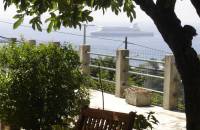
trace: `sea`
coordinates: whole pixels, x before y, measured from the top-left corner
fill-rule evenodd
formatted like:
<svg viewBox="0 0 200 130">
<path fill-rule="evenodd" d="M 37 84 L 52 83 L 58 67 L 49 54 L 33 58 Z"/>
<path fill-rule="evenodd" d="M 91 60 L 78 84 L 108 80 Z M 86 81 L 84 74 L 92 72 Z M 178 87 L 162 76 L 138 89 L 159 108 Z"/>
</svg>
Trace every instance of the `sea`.
<svg viewBox="0 0 200 130">
<path fill-rule="evenodd" d="M 30 27 L 26 26 L 21 26 L 17 29 L 13 31 L 12 25 L 7 23 L 1 23 L 0 26 L 0 36 L 11 38 L 16 37 L 19 41 L 22 37 L 23 38 L 27 40 L 33 40 L 33 39 L 37 41 L 37 44 L 42 43 L 53 42 L 58 41 L 62 43 L 60 44 L 67 44 L 71 43 L 74 47 L 74 48 L 78 49 L 81 44 L 83 44 L 84 40 L 83 31 L 84 33 L 83 28 L 71 29 L 73 28 L 62 28 L 58 31 L 49 33 L 47 33 L 44 29 L 43 32 L 35 31 Z M 171 53 L 170 49 L 169 48 L 163 39 L 158 31 L 155 26 L 151 25 L 152 26 L 146 26 L 142 23 L 137 24 L 141 30 L 145 32 L 153 32 L 153 36 L 128 37 L 127 36 L 128 45 L 128 49 L 130 53 L 130 57 L 138 57 L 150 59 L 163 59 L 165 55 L 167 55 Z M 91 46 L 91 52 L 111 55 L 115 55 L 117 49 L 122 49 L 125 47 L 124 40 L 125 42 L 125 38 L 124 36 L 114 37 L 100 36 L 102 37 L 91 36 L 91 33 L 94 32 L 98 31 L 102 29 L 102 26 L 96 25 L 94 26 L 88 26 L 86 30 L 86 44 L 92 45 Z M 193 46 L 198 53 L 200 53 L 200 36 L 196 36 L 193 40 Z M 200 29 L 196 31 L 200 32 Z"/>
</svg>

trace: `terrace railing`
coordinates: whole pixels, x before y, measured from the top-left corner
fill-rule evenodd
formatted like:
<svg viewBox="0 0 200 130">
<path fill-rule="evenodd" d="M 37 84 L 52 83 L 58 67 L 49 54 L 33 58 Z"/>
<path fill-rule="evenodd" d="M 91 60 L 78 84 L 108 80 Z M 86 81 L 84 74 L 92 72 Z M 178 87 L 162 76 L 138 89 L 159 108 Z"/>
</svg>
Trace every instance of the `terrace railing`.
<svg viewBox="0 0 200 130">
<path fill-rule="evenodd" d="M 177 108 L 177 106 L 179 99 L 178 95 L 180 92 L 180 80 L 179 75 L 176 69 L 175 62 L 173 55 L 165 55 L 165 58 L 160 60 L 153 59 L 149 58 L 143 58 L 135 56 L 131 56 L 129 55 L 129 51 L 128 49 L 120 49 L 116 50 L 116 55 L 104 54 L 91 51 L 91 47 L 90 45 L 82 44 L 84 45 L 80 45 L 80 49 L 79 51 L 80 55 L 81 69 L 82 73 L 89 75 L 90 75 L 90 69 L 93 68 L 100 68 L 104 70 L 115 72 L 115 81 L 113 81 L 106 79 L 102 79 L 102 81 L 114 84 L 115 86 L 115 95 L 118 97 L 123 97 L 124 90 L 130 86 L 135 87 L 140 87 L 141 89 L 145 89 L 158 94 L 162 95 L 163 98 L 162 103 L 164 108 L 169 110 L 173 110 Z M 141 76 L 147 78 L 152 78 L 160 80 L 162 80 L 163 84 L 163 90 L 156 90 L 151 88 L 147 88 L 133 85 L 128 82 L 130 75 L 136 75 Z M 91 63 L 90 61 L 92 60 L 91 56 L 102 57 L 108 57 L 115 58 L 116 60 L 116 67 L 114 68 L 107 66 L 99 66 Z M 164 67 L 164 69 L 158 69 L 145 67 L 149 65 L 150 64 L 155 64 L 160 65 Z M 132 65 L 132 63 L 136 63 L 139 62 L 143 62 L 145 66 L 142 66 Z M 32 40 L 30 40 L 31 45 L 32 44 L 36 44 L 36 41 Z M 9 40 L 14 41 L 18 41 L 14 38 L 10 38 Z M 90 77 L 97 80 L 99 78 L 97 77 Z M 60 43 L 56 42 L 55 43 L 56 45 L 60 45 Z M 156 72 L 157 73 L 152 73 L 152 72 Z M 182 99 L 180 100 L 183 100 L 183 96 Z M 126 47 L 127 48 L 127 44 Z"/>
<path fill-rule="evenodd" d="M 129 50 L 125 49 L 118 49 L 116 52 L 116 56 L 107 54 L 103 54 L 94 52 L 91 51 L 90 46 L 91 45 L 81 45 L 80 48 L 80 53 L 81 71 L 85 74 L 91 75 L 90 74 L 90 68 L 100 68 L 104 70 L 115 72 L 115 81 L 111 81 L 106 79 L 102 79 L 102 82 L 103 81 L 115 84 L 115 96 L 119 97 L 123 97 L 124 90 L 132 85 L 128 83 L 129 74 L 132 74 L 142 76 L 148 78 L 153 78 L 158 79 L 163 81 L 163 91 L 156 90 L 151 88 L 139 87 L 139 88 L 148 90 L 154 93 L 157 93 L 162 95 L 163 99 L 163 106 L 165 109 L 172 110 L 176 109 L 178 100 L 178 94 L 180 82 L 179 76 L 175 66 L 175 63 L 173 55 L 166 55 L 164 59 L 162 60 L 149 59 L 145 58 L 131 57 L 129 55 Z M 92 59 L 91 56 L 111 57 L 116 59 L 116 68 L 114 68 L 103 66 L 99 66 L 97 65 L 91 64 L 90 60 Z M 148 64 L 156 64 L 160 65 L 164 67 L 162 70 L 150 68 L 140 67 L 134 67 L 138 69 L 131 69 L 134 68 L 130 63 L 135 62 L 142 62 L 140 61 L 145 62 Z M 142 70 L 142 69 L 154 71 L 158 72 L 156 73 L 148 73 Z M 94 79 L 98 80 L 98 77 L 91 77 Z M 139 86 L 135 86 L 133 87 L 137 87 Z"/>
</svg>

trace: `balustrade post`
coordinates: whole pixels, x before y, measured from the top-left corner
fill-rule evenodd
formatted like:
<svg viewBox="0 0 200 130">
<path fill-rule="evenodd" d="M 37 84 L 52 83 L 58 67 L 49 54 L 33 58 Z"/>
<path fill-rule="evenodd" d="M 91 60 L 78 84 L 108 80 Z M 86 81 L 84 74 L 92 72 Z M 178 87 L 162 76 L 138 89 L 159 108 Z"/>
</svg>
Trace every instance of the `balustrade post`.
<svg viewBox="0 0 200 130">
<path fill-rule="evenodd" d="M 80 45 L 79 51 L 80 55 L 81 70 L 82 73 L 88 75 L 90 75 L 90 65 L 89 67 L 90 61 L 90 54 L 87 52 L 90 52 L 90 45 L 87 45 L 83 44 L 85 45 Z"/>
<path fill-rule="evenodd" d="M 61 45 L 60 42 L 52 42 L 53 44 L 59 47 Z"/>
<path fill-rule="evenodd" d="M 36 45 L 36 40 L 29 40 L 29 43 L 32 45 Z"/>
<path fill-rule="evenodd" d="M 168 110 L 172 110 L 176 109 L 178 101 L 178 96 L 179 86 L 178 86 L 180 82 L 180 80 L 178 72 L 175 65 L 175 60 L 173 55 L 167 55 L 165 58 L 165 63 L 164 80 L 164 92 L 163 103 L 163 107 Z"/>
<path fill-rule="evenodd" d="M 15 42 L 16 44 L 17 38 L 10 38 L 9 44 L 14 44 Z"/>
<path fill-rule="evenodd" d="M 129 50 L 123 49 L 119 49 L 121 50 L 117 50 L 116 56 L 117 54 L 116 69 L 116 81 L 115 96 L 120 97 L 124 97 L 124 89 L 128 87 L 128 77 L 129 63 L 129 59 L 125 58 L 129 56 Z"/>
</svg>

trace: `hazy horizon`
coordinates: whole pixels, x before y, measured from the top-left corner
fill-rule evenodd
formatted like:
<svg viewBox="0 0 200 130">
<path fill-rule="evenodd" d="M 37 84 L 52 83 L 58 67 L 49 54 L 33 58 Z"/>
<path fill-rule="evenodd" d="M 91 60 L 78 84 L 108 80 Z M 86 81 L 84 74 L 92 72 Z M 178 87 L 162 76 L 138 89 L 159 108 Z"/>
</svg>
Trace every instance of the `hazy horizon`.
<svg viewBox="0 0 200 130">
<path fill-rule="evenodd" d="M 102 11 L 98 11 L 93 13 L 94 21 L 88 24 L 94 24 L 97 26 L 93 27 L 88 27 L 87 31 L 88 36 L 90 31 L 93 31 L 98 30 L 103 26 L 120 26 L 129 27 L 133 25 L 131 24 L 138 23 L 139 23 L 140 29 L 144 31 L 149 31 L 154 32 L 155 36 L 154 35 L 155 40 L 159 38 L 160 42 L 164 42 L 159 33 L 152 20 L 142 11 L 140 9 L 137 5 L 136 8 L 137 18 L 133 20 L 133 23 L 131 23 L 124 13 L 121 13 L 117 16 L 115 15 L 109 10 L 103 15 Z M 11 37 L 18 37 L 23 36 L 27 39 L 35 39 L 39 41 L 67 41 L 72 40 L 73 43 L 75 38 L 75 42 L 79 42 L 82 43 L 82 36 L 81 36 L 71 39 L 72 35 L 63 34 L 59 34 L 54 32 L 47 34 L 46 31 L 41 32 L 35 31 L 34 31 L 30 28 L 19 27 L 18 29 L 14 30 L 13 29 L 11 24 L 8 24 L 0 22 L 0 27 L 1 31 L 0 32 L 0 36 Z M 196 28 L 198 33 L 200 34 L 199 26 L 200 20 L 190 2 L 191 1 L 183 1 L 179 0 L 177 1 L 176 10 L 177 16 L 181 19 L 182 23 L 182 25 L 188 24 L 192 25 Z M 6 12 L 3 9 L 3 2 L 0 2 L 0 21 L 9 22 L 13 23 L 15 20 L 12 18 L 15 14 L 16 9 L 12 6 L 13 7 L 8 8 Z M 79 35 L 83 35 L 83 31 L 78 29 L 64 28 L 62 27 L 59 31 L 67 33 L 74 33 Z M 198 35 L 194 40 L 194 46 L 196 46 L 200 48 L 198 42 L 200 38 Z M 26 18 L 23 24 L 32 26 L 28 24 L 30 19 L 30 17 L 26 17 Z M 145 43 L 145 39 L 140 39 L 142 40 L 140 41 Z M 48 16 L 44 15 L 43 20 Z M 44 24 L 43 28 L 47 27 Z M 152 46 L 148 44 L 147 44 L 147 46 Z M 161 43 L 160 46 L 164 46 Z M 124 39 L 123 37 L 122 40 Z"/>
</svg>

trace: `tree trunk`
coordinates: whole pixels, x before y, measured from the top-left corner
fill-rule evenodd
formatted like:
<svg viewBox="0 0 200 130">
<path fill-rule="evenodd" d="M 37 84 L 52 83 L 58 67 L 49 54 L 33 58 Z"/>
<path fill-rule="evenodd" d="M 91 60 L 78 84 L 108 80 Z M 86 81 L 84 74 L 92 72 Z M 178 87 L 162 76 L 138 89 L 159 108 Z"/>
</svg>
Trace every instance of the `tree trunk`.
<svg viewBox="0 0 200 130">
<path fill-rule="evenodd" d="M 189 48 L 184 52 L 182 52 L 182 56 L 175 56 L 177 69 L 179 70 L 182 80 L 183 86 L 184 84 L 185 103 L 185 108 L 187 124 L 187 130 L 200 130 L 200 100 L 199 102 L 200 96 L 200 62 L 194 49 L 190 48 Z"/>
<path fill-rule="evenodd" d="M 168 7 L 164 6 L 167 4 L 163 4 L 164 0 L 157 0 L 157 1 L 156 5 L 152 0 L 135 0 L 135 1 L 147 15 L 151 17 L 162 36 L 165 41 L 168 45 L 172 51 L 175 57 L 176 65 L 181 77 L 184 88 L 185 100 L 185 107 L 187 126 L 187 130 L 200 130 L 200 75 L 200 61 L 198 58 L 197 54 L 193 48 L 190 46 L 192 46 L 192 42 L 193 36 L 197 35 L 196 34 L 196 31 L 192 26 L 186 25 L 183 27 L 181 24 L 181 22 L 177 17 L 174 11 L 174 8 L 175 4 L 172 0 L 172 6 Z"/>
<path fill-rule="evenodd" d="M 191 26 L 186 26 L 182 27 L 179 20 L 178 19 L 173 12 L 167 12 L 163 13 L 158 13 L 155 17 L 154 15 L 153 19 L 158 29 L 166 42 L 171 49 L 175 57 L 176 65 L 181 77 L 184 88 L 185 100 L 185 107 L 187 126 L 187 130 L 200 130 L 200 100 L 199 102 L 200 96 L 200 61 L 197 54 L 193 48 L 191 47 L 192 43 L 192 39 L 195 33 L 192 33 L 193 29 Z"/>
</svg>

